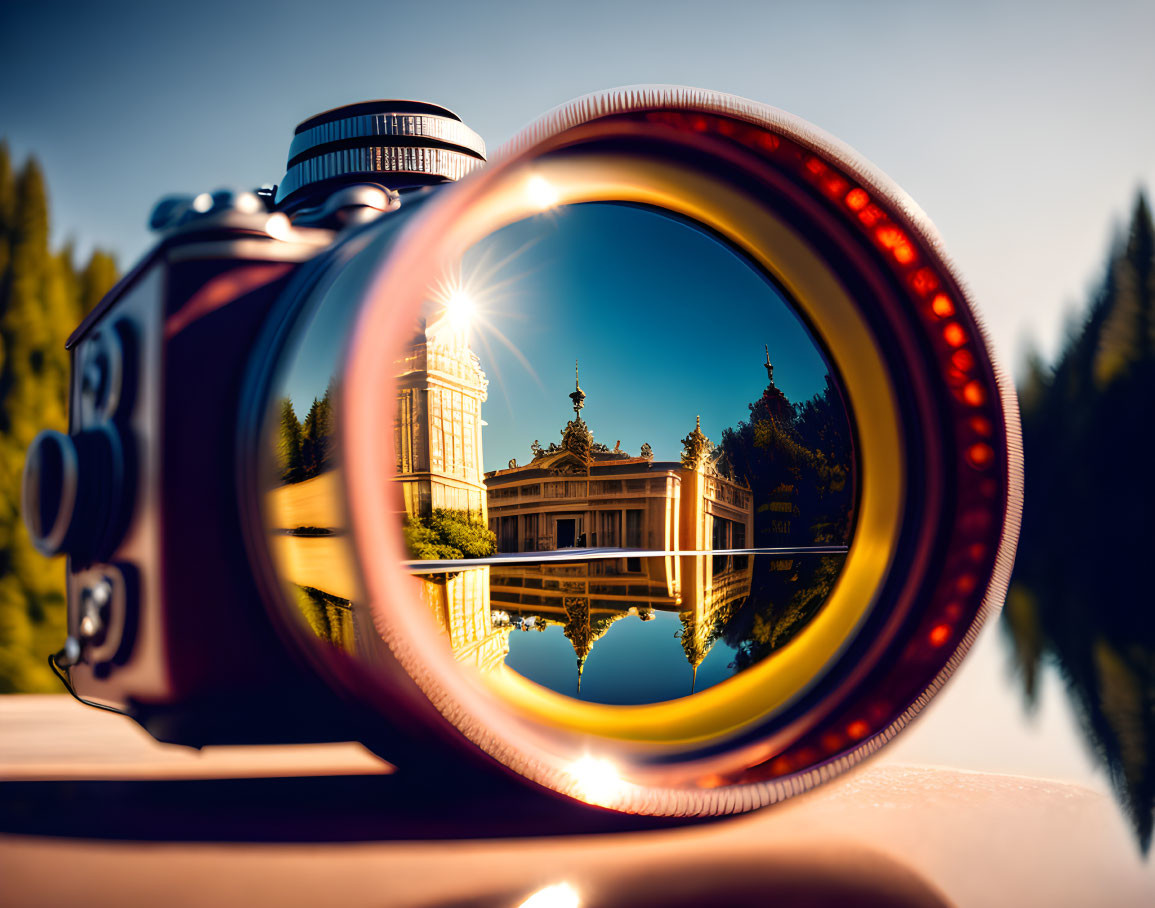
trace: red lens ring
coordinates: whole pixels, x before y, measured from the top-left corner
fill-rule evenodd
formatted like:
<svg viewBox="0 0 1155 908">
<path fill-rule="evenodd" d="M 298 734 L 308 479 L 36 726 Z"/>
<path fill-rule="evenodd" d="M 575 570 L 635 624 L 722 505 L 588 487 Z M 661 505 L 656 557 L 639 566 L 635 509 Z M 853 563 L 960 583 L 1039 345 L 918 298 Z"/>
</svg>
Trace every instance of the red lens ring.
<svg viewBox="0 0 1155 908">
<path fill-rule="evenodd" d="M 958 465 L 950 484 L 957 513 L 943 559 L 944 568 L 912 633 L 885 671 L 833 716 L 776 755 L 741 772 L 711 778 L 710 786 L 784 781 L 795 775 L 810 775 L 833 763 L 857 761 L 849 756 L 876 750 L 908 723 L 957 667 L 989 614 L 998 609 L 1009 574 L 1008 543 L 1013 552 L 1021 506 L 1021 442 L 1018 435 L 1017 401 L 990 358 L 986 336 L 960 285 L 920 225 L 913 224 L 885 193 L 873 192 L 838 161 L 789 137 L 726 116 L 653 110 L 642 115 L 646 121 L 735 141 L 807 185 L 874 247 L 887 270 L 907 294 L 923 339 L 934 355 L 946 388 Z M 943 651 L 953 650 L 944 667 Z"/>
<path fill-rule="evenodd" d="M 1013 557 L 1021 498 L 1021 460 L 1015 403 L 1009 383 L 988 359 L 981 328 L 966 302 L 965 294 L 939 252 L 933 229 L 895 187 L 810 126 L 772 109 L 727 96 L 688 89 L 620 90 L 578 100 L 541 120 L 511 144 L 496 169 L 523 153 L 563 144 L 568 128 L 612 116 L 658 118 L 652 122 L 737 142 L 763 156 L 782 172 L 792 169 L 823 203 L 857 226 L 907 294 L 917 318 L 909 320 L 927 336 L 945 383 L 956 392 L 946 399 L 958 458 L 952 498 L 958 505 L 945 550 L 945 573 L 937 580 L 914 634 L 905 633 L 905 648 L 864 691 L 814 730 L 750 769 L 702 780 L 700 789 L 656 789 L 636 795 L 626 809 L 652 813 L 703 814 L 748 809 L 800 792 L 838 773 L 877 748 L 908 722 L 952 673 L 984 621 L 1002 603 Z M 556 788 L 555 772 L 513 749 L 502 736 L 475 727 L 469 737 L 500 762 L 541 783 Z M 454 192 L 458 210 L 478 195 L 486 175 Z M 452 700 L 441 698 L 436 707 L 464 732 L 462 722 L 450 715 Z M 743 786 L 740 791 L 708 793 L 719 785 Z"/>
</svg>

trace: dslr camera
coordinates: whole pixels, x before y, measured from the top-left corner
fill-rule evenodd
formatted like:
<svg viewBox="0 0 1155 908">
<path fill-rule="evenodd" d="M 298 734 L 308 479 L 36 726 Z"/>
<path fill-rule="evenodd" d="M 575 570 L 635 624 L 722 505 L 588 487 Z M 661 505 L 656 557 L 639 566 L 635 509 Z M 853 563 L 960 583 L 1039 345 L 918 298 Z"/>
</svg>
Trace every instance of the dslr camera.
<svg viewBox="0 0 1155 908">
<path fill-rule="evenodd" d="M 450 110 L 424 102 L 385 100 L 348 105 L 307 119 L 294 130 L 285 175 L 277 187 L 162 199 L 151 216 L 158 242 L 71 335 L 70 432 L 42 432 L 28 454 L 24 483 L 25 520 L 40 552 L 68 555 L 68 637 L 52 662 L 81 700 L 130 716 L 159 740 L 190 745 L 359 740 L 406 772 L 451 762 L 511 774 L 558 796 L 627 813 L 697 817 L 750 810 L 803 791 L 842 772 L 892 739 L 945 683 L 1005 594 L 1016 541 L 1022 487 L 1018 422 L 1012 387 L 994 363 L 980 321 L 929 220 L 892 182 L 835 139 L 787 113 L 744 99 L 696 89 L 644 86 L 586 96 L 547 113 L 487 162 L 483 141 Z"/>
</svg>

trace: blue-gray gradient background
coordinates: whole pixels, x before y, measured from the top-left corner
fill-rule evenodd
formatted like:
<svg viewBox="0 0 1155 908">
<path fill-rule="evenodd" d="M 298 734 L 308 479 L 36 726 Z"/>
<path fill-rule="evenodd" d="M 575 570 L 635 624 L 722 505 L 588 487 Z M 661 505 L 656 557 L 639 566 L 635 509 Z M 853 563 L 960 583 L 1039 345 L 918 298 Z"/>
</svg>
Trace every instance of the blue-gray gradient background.
<svg viewBox="0 0 1155 908">
<path fill-rule="evenodd" d="M 57 238 L 74 237 L 81 251 L 98 242 L 118 251 L 123 265 L 138 257 L 150 240 L 144 225 L 152 203 L 163 194 L 279 182 L 294 125 L 314 112 L 376 96 L 421 98 L 448 105 L 495 147 L 540 113 L 583 93 L 625 84 L 662 82 L 701 86 L 755 98 L 800 115 L 852 145 L 896 180 L 931 216 L 983 307 L 996 342 L 1015 361 L 1027 336 L 1049 351 L 1058 348 L 1065 308 L 1082 301 L 1099 268 L 1112 221 L 1126 214 L 1136 185 L 1155 186 L 1155 123 L 1148 94 L 1155 83 L 1155 5 L 1148 0 L 1116 2 L 829 2 L 589 2 L 565 4 L 340 2 L 31 3 L 0 4 L 0 128 L 17 158 L 35 151 L 47 169 Z"/>
<path fill-rule="evenodd" d="M 370 97 L 413 97 L 449 105 L 495 147 L 543 111 L 582 93 L 633 83 L 675 83 L 705 87 L 758 99 L 798 114 L 854 146 L 908 191 L 933 219 L 987 319 L 995 343 L 1014 367 L 1028 338 L 1049 354 L 1058 349 L 1065 318 L 1098 279 L 1113 223 L 1128 213 L 1136 187 L 1155 188 L 1155 118 L 1150 114 L 1155 75 L 1153 2 L 895 2 L 710 2 L 456 3 L 320 2 L 85 4 L 8 2 L 0 6 L 0 128 L 17 158 L 35 152 L 47 170 L 56 239 L 74 238 L 81 253 L 97 243 L 115 250 L 126 267 L 147 247 L 146 215 L 159 195 L 279 182 L 294 124 L 319 110 Z M 1010 676 L 998 629 L 991 627 L 924 719 L 890 751 L 900 759 L 1072 779 L 1105 792 L 1107 782 L 1086 753 L 1056 671 L 1041 677 L 1038 709 L 1025 718 L 1020 689 Z"/>
</svg>

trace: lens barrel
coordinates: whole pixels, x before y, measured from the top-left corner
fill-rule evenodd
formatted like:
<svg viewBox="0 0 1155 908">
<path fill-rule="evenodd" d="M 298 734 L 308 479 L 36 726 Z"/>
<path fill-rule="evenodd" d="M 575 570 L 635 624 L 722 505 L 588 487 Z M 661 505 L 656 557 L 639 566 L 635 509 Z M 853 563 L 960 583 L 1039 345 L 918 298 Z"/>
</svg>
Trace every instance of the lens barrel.
<svg viewBox="0 0 1155 908">
<path fill-rule="evenodd" d="M 615 811 L 697 817 L 749 810 L 805 791 L 853 766 L 892 739 L 945 683 L 1005 595 L 1018 529 L 1023 472 L 1014 391 L 991 355 L 981 324 L 930 223 L 895 185 L 830 137 L 788 114 L 743 99 L 690 89 L 646 86 L 577 99 L 515 137 L 494 163 L 459 186 L 413 198 L 375 228 L 351 234 L 290 300 L 254 362 L 239 453 L 246 541 L 272 620 L 299 656 L 337 690 L 381 719 L 361 740 L 402 767 L 425 758 L 398 750 L 398 730 L 489 765 L 495 760 L 537 786 Z M 810 458 L 786 436 L 792 419 L 774 390 L 803 367 L 762 361 L 762 338 L 783 338 L 739 306 L 748 291 L 728 291 L 718 268 L 699 292 L 645 279 L 644 243 L 643 213 L 661 251 L 675 229 L 695 231 L 697 256 L 722 245 L 797 317 L 821 357 L 853 456 L 835 481 L 833 452 Z M 563 368 L 574 411 L 558 443 L 540 445 L 532 401 L 501 416 L 484 374 L 514 342 L 486 326 L 502 311 L 530 320 L 529 350 L 550 370 L 563 347 L 582 348 L 581 377 Z M 805 573 L 773 540 L 797 525 L 816 534 L 844 524 L 805 509 L 837 492 L 853 503 L 845 560 Z M 612 643 L 632 647 L 621 664 L 650 683 L 667 651 L 686 685 L 657 699 L 598 699 L 591 647 L 621 620 L 598 654 L 610 659 Z M 693 373 L 752 339 L 751 382 L 713 429 L 688 396 L 709 380 Z M 589 427 L 620 415 L 612 439 L 667 405 L 686 417 L 682 451 L 596 443 Z M 631 375 L 594 383 L 622 363 L 644 376 L 646 349 L 678 342 L 682 331 L 688 380 L 659 383 L 653 399 Z M 738 437 L 750 412 L 752 448 L 777 452 L 756 486 L 757 458 L 712 460 L 707 434 Z M 610 284 L 575 298 L 576 274 L 607 275 L 609 245 L 634 250 Z M 516 659 L 530 650 L 512 633 L 539 629 L 555 643 L 546 672 Z M 729 660 L 722 644 L 752 657 L 742 671 L 708 684 L 707 648 Z M 547 249 L 549 239 L 598 212 L 611 212 L 558 252 Z M 357 106 L 305 122 L 297 135 L 368 115 Z M 753 618 L 812 608 L 785 640 L 787 623 Z M 617 352 L 597 331 L 630 331 L 635 346 Z M 661 258 L 689 283 L 692 254 Z M 504 458 L 507 437 L 533 453 L 527 464 Z M 657 650 L 641 635 L 678 624 Z M 490 532 L 492 557 L 465 552 Z M 526 290 L 496 271 L 513 261 Z M 490 329 L 497 344 L 468 345 Z M 687 292 L 693 306 L 671 306 Z"/>
<path fill-rule="evenodd" d="M 485 163 L 486 148 L 482 139 L 449 109 L 420 101 L 380 100 L 342 106 L 306 119 L 296 129 L 289 153 L 286 174 L 277 191 L 277 204 L 295 207 L 315 191 L 350 182 L 375 182 L 393 189 L 455 181 Z"/>
</svg>

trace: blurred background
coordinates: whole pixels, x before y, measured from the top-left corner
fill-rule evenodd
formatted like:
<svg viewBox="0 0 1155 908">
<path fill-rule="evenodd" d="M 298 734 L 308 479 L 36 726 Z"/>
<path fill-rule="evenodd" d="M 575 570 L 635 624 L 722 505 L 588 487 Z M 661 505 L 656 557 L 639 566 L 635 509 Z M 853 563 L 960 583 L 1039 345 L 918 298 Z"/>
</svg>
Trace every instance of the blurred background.
<svg viewBox="0 0 1155 908">
<path fill-rule="evenodd" d="M 908 761 L 1069 780 L 1113 794 L 1141 861 L 1149 848 L 1155 799 L 1155 602 L 1144 570 L 1155 547 L 1155 492 L 1150 465 L 1155 407 L 1155 251 L 1148 191 L 1155 183 L 1155 119 L 1150 114 L 1155 76 L 1155 6 L 1148 2 L 935 4 L 922 2 L 682 3 L 587 2 L 579 5 L 352 2 L 204 3 L 4 3 L 0 16 L 0 692 L 58 691 L 45 660 L 63 641 L 62 564 L 42 560 L 29 546 L 17 512 L 24 449 L 39 428 L 64 428 L 68 362 L 62 344 L 76 322 L 147 248 L 150 206 L 162 195 L 260 186 L 280 180 L 293 127 L 310 114 L 353 101 L 382 97 L 417 98 L 449 106 L 495 148 L 539 114 L 579 94 L 625 84 L 678 83 L 735 93 L 791 111 L 849 143 L 903 187 L 933 219 L 987 321 L 994 345 L 1021 391 L 1028 470 L 1024 535 L 1007 608 L 926 716 L 890 750 Z"/>
</svg>

